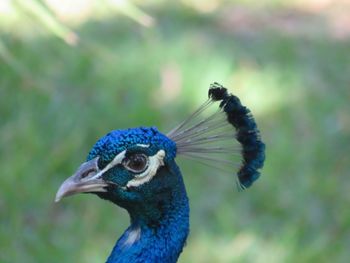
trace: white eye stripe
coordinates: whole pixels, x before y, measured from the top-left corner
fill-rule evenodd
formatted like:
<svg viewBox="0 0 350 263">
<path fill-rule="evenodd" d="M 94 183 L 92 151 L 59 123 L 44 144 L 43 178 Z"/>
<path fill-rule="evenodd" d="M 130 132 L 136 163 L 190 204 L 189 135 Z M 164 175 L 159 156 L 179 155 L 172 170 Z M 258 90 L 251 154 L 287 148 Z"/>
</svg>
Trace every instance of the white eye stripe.
<svg viewBox="0 0 350 263">
<path fill-rule="evenodd" d="M 160 166 L 164 166 L 164 162 L 163 160 L 165 156 L 165 152 L 164 150 L 160 150 L 154 155 L 149 157 L 148 166 L 146 170 L 143 173 L 139 174 L 133 179 L 128 182 L 126 186 L 127 188 L 132 187 L 137 187 L 145 183 L 150 181 L 156 174 L 158 169 Z M 115 166 L 122 163 L 123 159 L 124 159 L 126 154 L 126 150 L 123 151 L 117 155 L 115 157 L 104 169 L 98 171 L 96 175 L 89 179 L 95 179 L 99 178 L 106 172 Z"/>
<path fill-rule="evenodd" d="M 118 164 L 122 163 L 123 159 L 124 159 L 126 154 L 126 150 L 123 151 L 117 155 L 115 157 L 102 171 L 106 170 L 106 171 L 112 168 Z"/>
<path fill-rule="evenodd" d="M 128 182 L 126 186 L 127 188 L 132 187 L 137 187 L 145 183 L 150 181 L 156 174 L 158 169 L 160 166 L 164 166 L 164 162 L 163 160 L 165 156 L 165 151 L 163 150 L 159 150 L 154 156 L 150 156 L 149 159 L 149 163 L 147 168 L 143 173 L 139 174 L 133 179 Z"/>
<path fill-rule="evenodd" d="M 137 144 L 135 145 L 141 147 L 145 148 L 149 148 L 150 145 L 148 144 Z"/>
<path fill-rule="evenodd" d="M 103 174 L 115 166 L 123 162 L 121 161 L 125 158 L 126 150 L 124 150 L 114 157 L 114 159 L 109 163 L 101 170 L 99 170 L 97 174 L 92 178 L 90 179 L 96 179 L 101 177 L 102 175 Z"/>
</svg>

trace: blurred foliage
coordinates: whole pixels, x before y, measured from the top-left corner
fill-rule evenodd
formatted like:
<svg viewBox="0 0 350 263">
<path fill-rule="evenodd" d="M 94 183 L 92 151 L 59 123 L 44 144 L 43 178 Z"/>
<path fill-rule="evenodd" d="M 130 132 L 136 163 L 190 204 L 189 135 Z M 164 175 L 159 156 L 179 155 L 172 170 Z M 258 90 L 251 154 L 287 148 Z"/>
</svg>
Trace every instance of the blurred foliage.
<svg viewBox="0 0 350 263">
<path fill-rule="evenodd" d="M 350 255 L 349 179 L 350 123 L 350 65 L 350 25 L 345 18 L 350 14 L 347 1 L 234 1 L 214 0 L 208 1 L 184 0 L 178 3 L 159 0 L 139 1 L 41 1 L 1 0 L 0 5 L 0 220 L 0 262 L 104 262 L 116 239 L 128 225 L 128 218 L 124 211 L 91 195 L 76 196 L 57 204 L 53 203 L 55 193 L 61 182 L 75 170 L 95 141 L 110 130 L 143 125 L 155 125 L 165 132 L 195 109 L 205 97 L 209 84 L 215 80 L 229 87 L 254 113 L 267 146 L 267 161 L 260 180 L 246 192 L 235 192 L 233 177 L 180 160 L 191 202 L 191 235 L 179 262 L 347 262 Z"/>
</svg>

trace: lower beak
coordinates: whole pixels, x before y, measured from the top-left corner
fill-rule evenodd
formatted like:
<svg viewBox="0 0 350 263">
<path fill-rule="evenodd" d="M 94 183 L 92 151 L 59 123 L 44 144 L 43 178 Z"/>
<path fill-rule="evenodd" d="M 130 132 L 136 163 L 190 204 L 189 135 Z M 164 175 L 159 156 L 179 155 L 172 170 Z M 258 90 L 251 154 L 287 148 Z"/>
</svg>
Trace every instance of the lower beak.
<svg viewBox="0 0 350 263">
<path fill-rule="evenodd" d="M 106 192 L 105 187 L 109 185 L 102 179 L 99 173 L 99 169 L 97 165 L 98 157 L 82 164 L 76 172 L 75 174 L 65 180 L 62 184 L 57 192 L 55 199 L 55 202 L 58 202 L 64 197 L 76 194 L 76 193 L 93 192 Z"/>
</svg>

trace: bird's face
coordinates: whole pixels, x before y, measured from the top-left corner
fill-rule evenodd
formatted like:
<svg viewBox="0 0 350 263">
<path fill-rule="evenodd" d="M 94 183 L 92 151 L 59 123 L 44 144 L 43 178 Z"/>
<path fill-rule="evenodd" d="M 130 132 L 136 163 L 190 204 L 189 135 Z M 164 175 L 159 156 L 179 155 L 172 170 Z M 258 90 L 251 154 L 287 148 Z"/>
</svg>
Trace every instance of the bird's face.
<svg viewBox="0 0 350 263">
<path fill-rule="evenodd" d="M 174 160 L 176 153 L 176 146 L 174 142 L 154 128 L 146 128 L 142 127 L 132 129 L 112 131 L 96 142 L 87 157 L 87 161 L 80 166 L 74 175 L 68 178 L 61 186 L 56 196 L 56 202 L 62 198 L 73 194 L 86 192 L 95 193 L 102 198 L 107 199 L 123 207 L 128 208 L 141 202 L 152 202 L 161 198 L 161 193 L 172 187 L 174 182 L 171 176 L 165 176 L 173 173 L 177 169 Z"/>
</svg>

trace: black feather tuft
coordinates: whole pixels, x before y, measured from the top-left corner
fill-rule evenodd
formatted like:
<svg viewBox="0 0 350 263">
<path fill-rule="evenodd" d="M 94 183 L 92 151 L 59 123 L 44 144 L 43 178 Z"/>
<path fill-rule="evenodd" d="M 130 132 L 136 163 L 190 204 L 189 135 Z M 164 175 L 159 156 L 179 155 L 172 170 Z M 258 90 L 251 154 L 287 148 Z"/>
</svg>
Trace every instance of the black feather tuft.
<svg viewBox="0 0 350 263">
<path fill-rule="evenodd" d="M 244 188 L 251 186 L 254 181 L 257 180 L 260 175 L 259 169 L 263 167 L 265 156 L 265 144 L 261 141 L 260 134 L 255 121 L 249 109 L 242 105 L 238 97 L 231 94 L 227 94 L 226 89 L 218 84 L 214 82 L 215 87 L 211 94 L 211 88 L 208 93 L 213 95 L 216 99 L 223 94 L 224 89 L 227 95 L 223 95 L 222 97 L 220 106 L 226 114 L 228 122 L 234 126 L 237 132 L 236 137 L 238 141 L 242 146 L 242 151 L 243 163 L 238 173 L 238 177 L 241 184 Z"/>
<path fill-rule="evenodd" d="M 168 133 L 168 137 L 176 143 L 177 149 L 177 153 L 194 160 L 198 160 L 208 165 L 214 166 L 217 168 L 228 168 L 230 173 L 235 165 L 239 164 L 239 170 L 237 174 L 238 180 L 238 185 L 243 189 L 249 187 L 260 176 L 259 169 L 262 168 L 265 158 L 265 146 L 260 137 L 260 134 L 255 121 L 249 109 L 242 105 L 238 97 L 228 93 L 227 89 L 216 82 L 210 85 L 208 95 L 209 99 L 184 121 L 170 132 Z M 215 111 L 210 111 L 211 105 L 215 105 Z"/>
<path fill-rule="evenodd" d="M 214 82 L 210 87 L 208 93 L 208 97 L 212 99 L 214 101 L 225 100 L 228 96 L 227 89 L 222 86 L 216 82 Z"/>
</svg>

